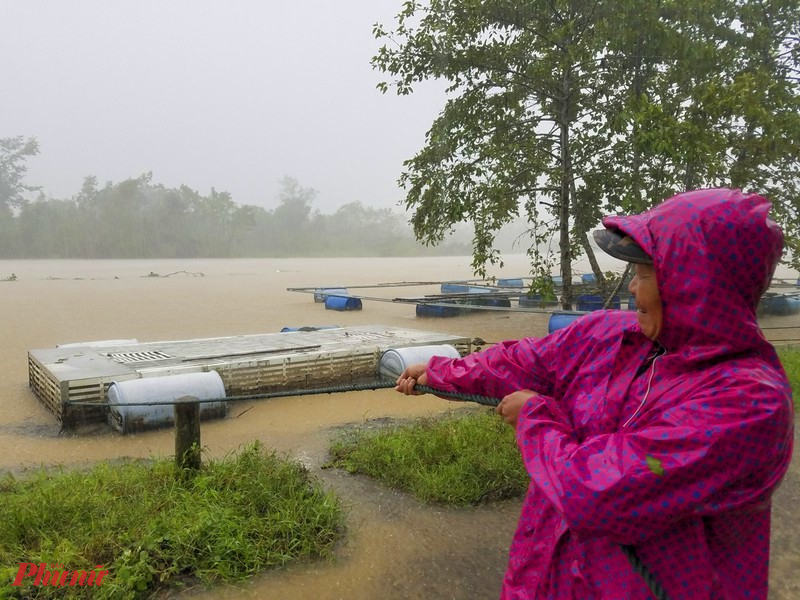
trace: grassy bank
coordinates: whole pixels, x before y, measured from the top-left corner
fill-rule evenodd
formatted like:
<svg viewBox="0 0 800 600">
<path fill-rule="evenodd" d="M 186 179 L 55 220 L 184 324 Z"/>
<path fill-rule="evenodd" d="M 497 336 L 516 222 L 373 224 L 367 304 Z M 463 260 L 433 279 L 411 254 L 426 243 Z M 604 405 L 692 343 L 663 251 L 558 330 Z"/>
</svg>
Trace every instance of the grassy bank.
<svg viewBox="0 0 800 600">
<path fill-rule="evenodd" d="M 99 464 L 88 472 L 38 472 L 21 480 L 7 474 L 0 482 L 0 597 L 35 598 L 87 597 L 96 598 L 145 598 L 158 588 L 237 581 L 269 568 L 303 557 L 329 555 L 343 528 L 343 512 L 337 497 L 323 490 L 302 465 L 282 459 L 256 443 L 223 460 L 209 461 L 195 477 L 179 477 L 172 460 L 142 461 L 120 465 Z M 100 586 L 55 587 L 32 584 L 34 577 L 24 578 L 22 587 L 12 586 L 21 562 L 63 565 L 63 569 L 91 571 L 98 564 L 108 571 Z"/>
<path fill-rule="evenodd" d="M 792 347 L 785 347 L 778 349 L 778 354 L 786 372 L 793 391 L 793 398 L 796 411 L 800 410 L 800 348 Z"/>
<path fill-rule="evenodd" d="M 331 466 L 342 468 L 352 473 L 363 473 L 379 479 L 391 486 L 407 490 L 423 500 L 456 504 L 470 504 L 507 497 L 519 496 L 526 489 L 528 481 L 514 438 L 514 430 L 508 426 L 491 410 L 482 411 L 439 419 L 425 419 L 376 431 L 356 430 L 333 442 L 331 449 Z"/>
</svg>

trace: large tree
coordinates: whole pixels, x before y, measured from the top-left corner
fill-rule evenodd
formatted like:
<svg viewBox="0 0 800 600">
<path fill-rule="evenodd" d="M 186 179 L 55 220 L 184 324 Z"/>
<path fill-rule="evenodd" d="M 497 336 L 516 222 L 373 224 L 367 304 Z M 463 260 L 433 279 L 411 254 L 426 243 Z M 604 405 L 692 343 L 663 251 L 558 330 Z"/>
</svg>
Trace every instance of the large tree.
<svg viewBox="0 0 800 600">
<path fill-rule="evenodd" d="M 26 185 L 23 181 L 27 170 L 26 160 L 40 152 L 37 140 L 33 137 L 26 139 L 22 136 L 14 137 L 0 138 L 0 212 L 6 211 L 19 206 L 24 202 L 24 192 L 39 190 L 38 187 Z"/>
<path fill-rule="evenodd" d="M 707 185 L 727 185 L 775 193 L 776 209 L 797 203 L 797 197 L 784 193 L 797 182 L 800 141 L 800 96 L 797 77 L 797 37 L 800 30 L 800 3 L 796 0 L 736 1 L 700 0 L 689 2 L 635 2 L 630 5 L 638 16 L 635 29 L 623 25 L 631 20 L 623 13 L 612 33 L 608 64 L 619 72 L 616 90 L 600 107 L 602 115 L 600 133 L 612 141 L 607 154 L 598 157 L 594 164 L 597 168 L 592 187 L 596 195 L 611 199 L 611 207 L 626 210 L 641 210 L 670 193 Z"/>
<path fill-rule="evenodd" d="M 375 35 L 395 41 L 397 46 L 385 45 L 373 61 L 378 68 L 394 76 L 398 93 L 409 93 L 416 82 L 432 77 L 448 80 L 450 98 L 428 133 L 426 147 L 406 163 L 400 183 L 408 188 L 407 207 L 415 209 L 412 219 L 416 236 L 426 243 L 439 243 L 454 224 L 467 219 L 474 224 L 474 270 L 485 277 L 486 264 L 501 260 L 493 242 L 498 229 L 518 216 L 521 204 L 537 241 L 529 248 L 533 271 L 546 283 L 552 259 L 540 253 L 540 244 L 558 232 L 561 273 L 571 273 L 573 252 L 569 231 L 574 182 L 581 175 L 580 168 L 594 151 L 591 137 L 582 134 L 600 62 L 595 58 L 602 48 L 598 34 L 599 12 L 581 9 L 586 3 L 434 0 L 428 5 L 407 1 L 393 33 L 376 26 Z M 564 277 L 565 297 L 571 297 L 570 277 Z"/>
<path fill-rule="evenodd" d="M 380 88 L 395 86 L 398 93 L 409 94 L 417 82 L 433 78 L 447 80 L 449 99 L 428 132 L 425 148 L 406 162 L 402 178 L 416 235 L 427 243 L 438 243 L 459 220 L 474 222 L 474 267 L 478 274 L 499 257 L 492 244 L 496 231 L 522 211 L 539 242 L 557 233 L 565 308 L 571 304 L 572 259 L 581 251 L 592 252 L 586 234 L 604 212 L 640 210 L 672 193 L 703 185 L 778 186 L 785 190 L 796 184 L 798 139 L 797 40 L 800 0 L 595 0 L 432 0 L 428 3 L 405 2 L 392 31 L 376 24 L 375 36 L 386 41 L 372 63 L 393 78 Z M 553 259 L 540 253 L 539 243 L 530 247 L 533 274 L 545 276 Z M 782 204 L 797 206 L 797 198 L 781 197 Z"/>
</svg>

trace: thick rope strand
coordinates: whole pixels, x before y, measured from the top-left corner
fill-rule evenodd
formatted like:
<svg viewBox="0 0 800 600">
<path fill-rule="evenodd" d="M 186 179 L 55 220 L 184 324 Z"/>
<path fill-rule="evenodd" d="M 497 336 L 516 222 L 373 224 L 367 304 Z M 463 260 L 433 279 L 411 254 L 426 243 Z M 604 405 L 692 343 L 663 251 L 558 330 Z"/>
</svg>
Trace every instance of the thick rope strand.
<svg viewBox="0 0 800 600">
<path fill-rule="evenodd" d="M 644 564 L 636 552 L 634 547 L 630 545 L 621 545 L 621 549 L 627 558 L 635 572 L 640 575 L 654 596 L 656 600 L 669 600 L 665 591 Z"/>
<path fill-rule="evenodd" d="M 210 399 L 195 399 L 184 402 L 198 404 L 224 402 L 234 402 L 273 398 L 362 391 L 393 388 L 396 386 L 396 381 L 383 381 L 343 384 L 315 388 L 284 390 L 246 395 L 232 396 Z M 499 399 L 479 395 L 445 391 L 427 386 L 417 385 L 416 389 L 422 392 L 432 393 L 441 397 L 455 400 L 471 402 L 493 407 L 499 405 Z M 116 407 L 131 406 L 169 406 L 181 403 L 177 400 L 119 403 L 80 401 L 65 401 L 64 406 Z"/>
</svg>

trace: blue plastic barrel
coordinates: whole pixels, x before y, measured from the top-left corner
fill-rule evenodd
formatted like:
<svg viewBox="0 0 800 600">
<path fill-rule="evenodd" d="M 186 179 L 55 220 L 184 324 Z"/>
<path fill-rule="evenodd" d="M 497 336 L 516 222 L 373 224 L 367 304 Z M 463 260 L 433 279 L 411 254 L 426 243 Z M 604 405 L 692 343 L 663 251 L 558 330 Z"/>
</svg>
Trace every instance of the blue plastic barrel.
<svg viewBox="0 0 800 600">
<path fill-rule="evenodd" d="M 800 311 L 800 298 L 795 296 L 783 295 L 777 295 L 764 297 L 761 302 L 764 313 L 773 315 L 784 316 L 796 314 Z"/>
<path fill-rule="evenodd" d="M 601 295 L 587 294 L 589 295 L 579 295 L 576 299 L 578 311 L 593 311 L 602 309 L 605 301 Z M 615 295 L 612 301 L 611 308 L 620 309 L 620 297 Z"/>
<path fill-rule="evenodd" d="M 497 279 L 497 286 L 502 287 L 508 287 L 519 288 L 524 287 L 523 279 L 519 278 L 514 278 L 510 279 Z"/>
<path fill-rule="evenodd" d="M 765 314 L 778 314 L 781 308 L 781 304 L 786 304 L 780 301 L 779 296 L 766 296 L 761 299 L 760 307 Z"/>
<path fill-rule="evenodd" d="M 318 303 L 322 303 L 326 301 L 326 300 L 329 295 L 348 296 L 348 290 L 344 288 L 317 288 L 314 292 L 314 301 Z"/>
<path fill-rule="evenodd" d="M 340 296 L 328 295 L 325 301 L 325 308 L 331 310 L 343 311 L 362 310 L 362 301 L 358 298 L 346 296 Z"/>
<path fill-rule="evenodd" d="M 635 296 L 630 296 L 628 300 L 627 307 L 630 310 L 636 310 L 637 308 L 635 302 Z"/>
<path fill-rule="evenodd" d="M 586 314 L 582 312 L 554 312 L 551 316 L 548 322 L 548 332 L 550 333 L 568 326 L 577 319 Z"/>
<path fill-rule="evenodd" d="M 582 274 L 581 279 L 582 283 L 587 284 L 592 284 L 596 283 L 596 277 L 594 273 L 592 273 Z"/>
<path fill-rule="evenodd" d="M 434 306 L 427 304 L 416 304 L 416 317 L 436 317 L 440 318 L 453 317 L 458 315 L 461 313 L 461 309 L 456 306 Z"/>
<path fill-rule="evenodd" d="M 441 293 L 464 293 L 469 291 L 469 286 L 464 284 L 448 283 L 442 283 L 441 286 Z"/>
<path fill-rule="evenodd" d="M 335 325 L 325 325 L 323 326 L 312 326 L 290 327 L 283 327 L 280 331 L 281 333 L 288 332 L 294 332 L 299 331 L 308 332 L 321 330 L 332 329 L 338 329 L 342 327 Z"/>
</svg>

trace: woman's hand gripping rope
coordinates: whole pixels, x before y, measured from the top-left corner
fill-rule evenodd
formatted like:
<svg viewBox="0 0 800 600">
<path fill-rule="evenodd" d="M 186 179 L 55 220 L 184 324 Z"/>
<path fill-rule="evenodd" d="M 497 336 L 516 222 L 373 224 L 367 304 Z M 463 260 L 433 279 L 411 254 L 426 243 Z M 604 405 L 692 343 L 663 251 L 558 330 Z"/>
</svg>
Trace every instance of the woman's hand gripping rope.
<svg viewBox="0 0 800 600">
<path fill-rule="evenodd" d="M 523 389 L 514 392 L 504 397 L 494 410 L 501 415 L 506 423 L 516 428 L 518 417 L 521 410 L 526 403 L 532 398 L 537 396 L 537 393 L 531 390 Z"/>
<path fill-rule="evenodd" d="M 492 399 L 463 394 L 444 394 L 439 396 L 447 400 L 460 399 L 475 401 L 476 397 L 482 399 L 481 404 L 494 406 L 497 413 L 510 425 L 516 427 L 518 416 L 522 408 L 528 400 L 537 395 L 534 391 L 524 389 L 505 396 L 502 400 Z M 406 368 L 396 381 L 395 390 L 406 395 L 420 395 L 429 391 L 426 371 L 427 365 L 423 363 L 417 363 Z"/>
<path fill-rule="evenodd" d="M 422 386 L 427 386 L 426 363 L 416 363 L 406 368 L 396 381 L 396 391 L 408 395 L 419 395 L 426 392 L 415 391 L 415 387 L 418 382 Z"/>
</svg>

